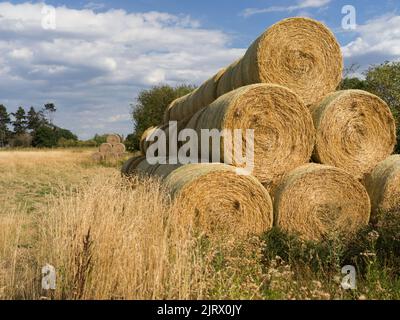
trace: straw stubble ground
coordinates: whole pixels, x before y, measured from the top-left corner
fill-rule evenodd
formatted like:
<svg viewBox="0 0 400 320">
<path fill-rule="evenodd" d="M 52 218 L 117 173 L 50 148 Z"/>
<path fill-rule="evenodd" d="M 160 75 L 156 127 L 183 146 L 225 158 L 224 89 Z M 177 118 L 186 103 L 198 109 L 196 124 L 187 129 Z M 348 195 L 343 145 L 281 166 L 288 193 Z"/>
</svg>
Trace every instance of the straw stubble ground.
<svg viewBox="0 0 400 320">
<path fill-rule="evenodd" d="M 179 215 L 174 214 L 168 198 L 157 181 L 122 181 L 119 171 L 121 163 L 96 163 L 89 159 L 94 150 L 70 151 L 14 151 L 0 152 L 0 294 L 0 299 L 38 299 L 51 296 L 56 299 L 264 299 L 308 299 L 373 297 L 396 298 L 400 283 L 379 278 L 370 285 L 362 284 L 357 292 L 344 292 L 337 283 L 338 269 L 333 272 L 311 270 L 311 266 L 301 267 L 278 258 L 268 259 L 277 249 L 276 243 L 267 245 L 258 237 L 239 242 L 211 243 L 208 239 L 194 233 L 179 222 Z M 51 294 L 41 291 L 41 268 L 47 263 L 55 266 L 57 274 L 57 289 Z M 329 255 L 335 254 L 337 246 L 329 249 Z"/>
</svg>

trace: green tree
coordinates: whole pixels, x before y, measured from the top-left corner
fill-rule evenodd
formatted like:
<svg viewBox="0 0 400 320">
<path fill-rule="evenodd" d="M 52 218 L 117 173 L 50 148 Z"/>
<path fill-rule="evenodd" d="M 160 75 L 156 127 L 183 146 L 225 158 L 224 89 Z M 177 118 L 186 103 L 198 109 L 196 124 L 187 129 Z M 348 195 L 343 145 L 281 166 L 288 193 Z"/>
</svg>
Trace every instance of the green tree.
<svg viewBox="0 0 400 320">
<path fill-rule="evenodd" d="M 95 135 L 92 140 L 95 141 L 96 145 L 96 146 L 100 146 L 102 143 L 106 143 L 107 139 L 108 134 L 107 136 L 107 134 L 102 135 L 96 134 Z"/>
<path fill-rule="evenodd" d="M 62 136 L 59 140 L 58 138 L 57 146 L 60 147 L 65 148 L 76 147 L 78 145 L 78 141 L 76 140 L 71 139 L 67 139 L 63 137 Z"/>
<path fill-rule="evenodd" d="M 78 137 L 69 130 L 61 128 L 56 127 L 55 129 L 55 133 L 57 137 L 57 139 L 59 139 L 63 138 L 67 140 L 78 141 Z"/>
<path fill-rule="evenodd" d="M 190 85 L 184 85 L 173 87 L 166 85 L 154 87 L 148 90 L 144 90 L 140 92 L 137 98 L 136 104 L 132 105 L 132 116 L 134 124 L 134 129 L 133 138 L 131 135 L 132 144 L 132 148 L 138 150 L 141 136 L 147 128 L 161 124 L 163 121 L 163 115 L 165 110 L 173 100 L 187 94 L 195 89 L 195 87 Z"/>
<path fill-rule="evenodd" d="M 32 143 L 34 147 L 51 148 L 57 146 L 58 140 L 58 138 L 53 128 L 49 126 L 45 125 L 38 128 L 35 133 Z"/>
<path fill-rule="evenodd" d="M 44 105 L 43 113 L 46 115 L 47 119 L 50 124 L 53 124 L 53 121 L 54 115 L 57 109 L 54 103 L 48 103 Z"/>
<path fill-rule="evenodd" d="M 32 131 L 34 132 L 40 127 L 47 123 L 47 122 L 42 112 L 43 111 L 36 111 L 34 107 L 31 107 L 27 114 L 27 128 Z"/>
<path fill-rule="evenodd" d="M 392 109 L 392 111 L 398 115 L 400 111 L 400 62 L 386 62 L 382 64 L 377 66 L 373 66 L 368 69 L 366 73 L 366 81 L 369 91 L 377 95 L 387 102 Z"/>
<path fill-rule="evenodd" d="M 131 152 L 133 152 L 138 149 L 136 148 L 135 150 L 135 144 L 136 138 L 135 134 L 128 134 L 124 142 L 125 145 L 127 150 Z"/>
<path fill-rule="evenodd" d="M 397 148 L 396 152 L 400 153 L 400 62 L 385 62 L 380 65 L 370 67 L 365 74 L 366 78 L 367 90 L 383 99 L 390 107 L 396 120 L 397 128 Z"/>
<path fill-rule="evenodd" d="M 10 115 L 7 111 L 6 107 L 4 105 L 0 104 L 0 147 L 4 147 L 7 143 L 10 136 L 10 133 L 9 126 L 11 123 Z"/>
<path fill-rule="evenodd" d="M 14 134 L 17 135 L 22 135 L 26 133 L 27 127 L 27 119 L 25 111 L 22 107 L 19 107 L 16 112 L 12 114 L 14 118 L 14 121 L 12 122 L 14 130 Z"/>
<path fill-rule="evenodd" d="M 344 78 L 341 83 L 339 88 L 340 90 L 355 89 L 364 90 L 368 90 L 368 87 L 366 81 L 355 77 L 351 78 Z"/>
<path fill-rule="evenodd" d="M 66 140 L 71 144 L 78 141 L 78 137 L 69 130 L 49 125 L 43 125 L 38 128 L 35 132 L 32 143 L 34 147 L 46 148 L 50 148 L 57 147 L 59 144 L 59 142 L 64 145 Z"/>
</svg>

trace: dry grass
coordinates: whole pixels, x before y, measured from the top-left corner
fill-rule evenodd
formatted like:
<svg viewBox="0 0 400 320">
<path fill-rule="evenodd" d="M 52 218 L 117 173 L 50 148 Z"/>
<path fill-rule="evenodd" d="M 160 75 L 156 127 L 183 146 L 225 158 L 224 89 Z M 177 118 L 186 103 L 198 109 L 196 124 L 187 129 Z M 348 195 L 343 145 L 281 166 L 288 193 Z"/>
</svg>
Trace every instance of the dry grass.
<svg viewBox="0 0 400 320">
<path fill-rule="evenodd" d="M 120 163 L 96 163 L 89 160 L 93 150 L 79 151 L 20 151 L 0 152 L 0 202 L 5 205 L 0 206 L 0 299 L 39 299 L 44 296 L 59 299 L 275 299 L 307 299 L 375 297 L 388 299 L 399 298 L 400 281 L 395 279 L 388 271 L 392 270 L 378 265 L 373 269 L 371 263 L 365 278 L 371 282 L 360 283 L 360 290 L 352 293 L 343 292 L 332 276 L 341 276 L 340 269 L 313 271 L 309 265 L 309 254 L 303 254 L 304 264 L 296 264 L 293 250 L 287 250 L 285 241 L 273 238 L 264 243 L 258 238 L 237 242 L 211 243 L 209 239 L 197 236 L 178 221 L 179 216 L 172 214 L 170 200 L 158 182 L 151 180 L 142 182 L 121 180 L 119 171 Z M 50 294 L 41 290 L 41 267 L 48 263 L 55 266 L 57 274 L 57 289 Z M 292 252 L 285 262 L 278 258 L 269 261 L 268 256 L 278 254 L 281 244 L 284 253 Z M 384 243 L 387 248 L 387 240 L 398 248 L 398 240 L 388 237 Z M 332 257 L 337 250 L 334 246 L 325 251 Z M 310 251 L 316 253 L 316 247 L 311 247 Z M 394 255 L 399 250 L 390 249 Z"/>
<path fill-rule="evenodd" d="M 2 179 L 0 193 L 7 206 L 2 208 L 0 216 L 0 295 L 0 299 L 39 299 L 45 294 L 40 290 L 41 267 L 49 263 L 57 269 L 57 288 L 51 297 L 58 299 L 196 299 L 207 297 L 209 282 L 213 277 L 213 271 L 206 263 L 214 253 L 211 249 L 210 255 L 206 256 L 203 249 L 204 239 L 194 237 L 191 230 L 186 230 L 177 220 L 178 216 L 170 214 L 170 202 L 158 181 L 129 181 L 121 179 L 118 166 L 102 167 L 90 162 L 90 152 L 77 153 L 66 151 L 47 152 L 0 152 L 0 158 Z M 11 189 L 13 196 L 9 197 L 6 191 Z"/>
<path fill-rule="evenodd" d="M 197 270 L 201 265 L 195 265 L 195 244 L 188 233 L 186 238 L 174 236 L 176 222 L 171 222 L 168 213 L 169 207 L 168 202 L 157 181 L 149 181 L 142 183 L 131 182 L 134 188 L 122 180 L 116 173 L 107 179 L 99 176 L 73 190 L 66 190 L 63 194 L 52 201 L 46 212 L 48 216 L 39 227 L 38 253 L 37 257 L 40 265 L 50 263 L 63 273 L 59 280 L 56 298 L 65 299 L 158 299 L 175 298 L 186 299 L 190 297 L 201 275 Z"/>
</svg>

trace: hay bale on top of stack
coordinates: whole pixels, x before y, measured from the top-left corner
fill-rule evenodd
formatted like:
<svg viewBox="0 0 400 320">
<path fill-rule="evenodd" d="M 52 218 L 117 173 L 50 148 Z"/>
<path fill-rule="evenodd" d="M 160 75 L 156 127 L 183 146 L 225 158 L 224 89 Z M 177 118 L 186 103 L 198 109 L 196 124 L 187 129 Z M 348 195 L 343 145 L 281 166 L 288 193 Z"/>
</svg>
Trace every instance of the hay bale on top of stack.
<svg viewBox="0 0 400 320">
<path fill-rule="evenodd" d="M 321 23 L 308 18 L 300 18 L 296 17 L 283 20 L 273 25 L 254 41 L 242 58 L 236 61 L 227 68 L 220 71 L 193 93 L 180 98 L 171 103 L 164 116 L 164 122 L 182 119 L 193 116 L 196 112 L 205 107 L 224 94 L 244 86 L 257 83 L 270 83 L 284 86 L 295 92 L 304 102 L 307 106 L 311 106 L 321 101 L 323 97 L 336 89 L 342 77 L 343 61 L 340 47 L 331 31 Z M 214 92 L 206 99 L 199 99 L 197 94 L 207 83 L 208 92 Z"/>
<path fill-rule="evenodd" d="M 255 175 L 271 193 L 275 208 L 275 224 L 287 231 L 297 233 L 304 239 L 318 240 L 332 233 L 351 234 L 368 223 L 370 212 L 369 195 L 359 181 L 366 177 L 378 162 L 390 155 L 394 148 L 395 127 L 393 118 L 387 105 L 377 97 L 362 91 L 349 91 L 334 93 L 341 79 L 343 63 L 340 47 L 332 33 L 322 24 L 309 18 L 290 18 L 273 25 L 252 44 L 243 57 L 219 72 L 194 92 L 172 102 L 164 114 L 164 122 L 175 120 L 180 122 L 179 129 L 192 128 L 198 132 L 202 129 L 255 129 Z M 156 176 L 159 171 L 174 175 L 176 168 L 161 165 L 145 171 Z M 202 207 L 202 197 L 186 192 L 187 197 L 198 207 Z M 143 154 L 151 143 L 152 129 L 143 136 Z M 313 160 L 327 165 L 313 164 L 298 168 L 311 160 L 311 149 L 314 149 Z M 227 186 L 217 181 L 210 190 L 214 192 Z M 381 180 L 378 173 L 372 176 L 367 186 Z M 139 167 L 142 160 L 130 161 L 130 167 Z M 397 166 L 390 161 L 393 172 L 397 172 Z M 224 200 L 222 196 L 214 200 L 218 203 Z M 204 87 L 208 93 L 204 99 Z M 164 125 L 161 129 L 166 130 L 169 125 Z"/>
<path fill-rule="evenodd" d="M 92 158 L 97 161 L 104 160 L 112 159 L 116 159 L 120 158 L 125 155 L 126 151 L 126 149 L 125 145 L 121 142 L 121 138 L 120 136 L 116 134 L 111 134 L 113 135 L 108 135 L 106 139 L 106 143 L 101 144 L 99 148 L 99 151 L 92 155 Z"/>
</svg>

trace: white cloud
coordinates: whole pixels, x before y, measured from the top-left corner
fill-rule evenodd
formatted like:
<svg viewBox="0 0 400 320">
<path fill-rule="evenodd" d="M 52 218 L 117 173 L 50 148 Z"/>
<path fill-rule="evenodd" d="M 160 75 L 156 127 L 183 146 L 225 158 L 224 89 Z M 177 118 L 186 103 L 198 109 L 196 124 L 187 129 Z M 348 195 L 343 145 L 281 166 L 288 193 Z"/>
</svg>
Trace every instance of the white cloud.
<svg viewBox="0 0 400 320">
<path fill-rule="evenodd" d="M 327 5 L 332 1 L 330 0 L 299 0 L 296 5 L 288 6 L 273 6 L 266 8 L 248 8 L 243 11 L 242 14 L 244 17 L 248 17 L 257 14 L 267 13 L 274 12 L 292 12 L 298 10 L 313 8 L 319 8 Z"/>
<path fill-rule="evenodd" d="M 346 57 L 359 56 L 371 53 L 383 54 L 393 56 L 400 56 L 400 16 L 391 15 L 387 16 L 383 16 L 366 22 L 366 24 L 357 26 L 356 32 L 359 36 L 343 48 L 343 52 Z"/>
<path fill-rule="evenodd" d="M 105 4 L 104 3 L 94 2 L 90 2 L 88 3 L 83 7 L 86 9 L 95 10 L 93 11 L 97 10 L 100 10 L 105 8 Z"/>
<path fill-rule="evenodd" d="M 400 59 L 400 16 L 389 14 L 368 21 L 362 25 L 358 25 L 355 31 L 356 35 L 356 38 L 341 49 L 348 64 L 355 63 L 361 66 L 361 71 L 365 69 L 368 65 L 380 63 L 386 60 L 391 61 Z"/>
<path fill-rule="evenodd" d="M 186 15 L 175 15 L 159 12 L 133 13 L 113 9 L 103 12 L 95 12 L 91 9 L 72 9 L 62 6 L 56 8 L 56 30 L 46 30 L 42 28 L 42 4 L 32 3 L 13 4 L 6 2 L 0 2 L 0 102 L 12 108 L 22 105 L 39 107 L 49 101 L 54 101 L 58 107 L 56 123 L 81 133 L 83 138 L 90 136 L 99 128 L 113 132 L 127 133 L 132 130 L 132 125 L 126 117 L 119 118 L 115 121 L 108 121 L 117 114 L 128 114 L 130 104 L 139 90 L 161 82 L 170 84 L 191 83 L 198 84 L 213 74 L 221 67 L 229 64 L 244 53 L 243 49 L 229 48 L 230 38 L 221 31 L 202 28 L 199 22 Z"/>
<path fill-rule="evenodd" d="M 130 121 L 130 115 L 128 114 L 120 114 L 112 116 L 107 119 L 107 122 L 118 122 L 122 120 L 128 121 L 129 119 Z"/>
<path fill-rule="evenodd" d="M 19 48 L 21 49 L 16 48 L 18 49 L 14 49 L 9 53 L 10 57 L 17 59 L 28 60 L 33 57 L 33 53 L 30 49 L 26 48 Z"/>
</svg>

